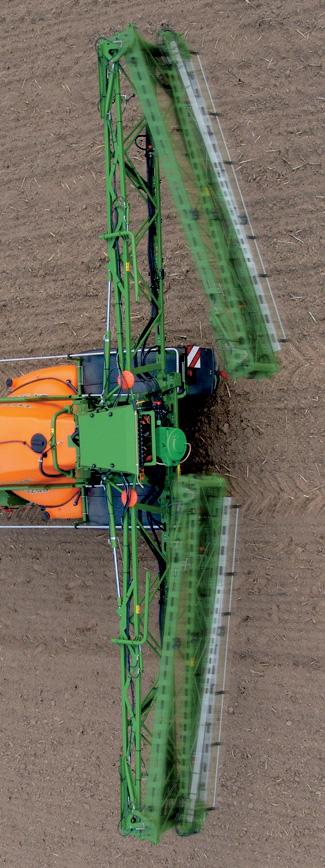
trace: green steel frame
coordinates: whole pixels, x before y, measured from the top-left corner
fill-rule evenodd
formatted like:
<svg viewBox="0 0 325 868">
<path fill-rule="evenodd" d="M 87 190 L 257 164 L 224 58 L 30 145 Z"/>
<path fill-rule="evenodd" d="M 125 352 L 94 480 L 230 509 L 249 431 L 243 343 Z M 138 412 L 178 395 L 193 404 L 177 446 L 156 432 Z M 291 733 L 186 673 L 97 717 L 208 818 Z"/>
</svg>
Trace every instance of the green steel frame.
<svg viewBox="0 0 325 868">
<path fill-rule="evenodd" d="M 222 626 L 224 618 L 224 591 L 227 561 L 224 556 L 228 540 L 230 500 L 226 498 L 225 481 L 220 477 L 183 476 L 174 485 L 171 524 L 168 542 L 168 592 L 165 627 L 160 664 L 148 776 L 145 797 L 145 815 L 150 823 L 152 840 L 158 841 L 161 833 L 173 824 L 182 836 L 199 831 L 204 821 L 208 804 L 207 768 L 213 737 L 211 723 L 218 682 L 217 663 L 226 635 Z"/>
<path fill-rule="evenodd" d="M 132 157 L 132 150 L 138 139 L 151 136 L 142 113 L 126 135 L 124 116 L 126 99 L 121 90 L 124 76 L 120 61 L 120 48 L 100 40 L 98 47 L 99 69 L 100 114 L 103 122 L 104 138 L 107 230 L 104 236 L 107 242 L 108 274 L 108 286 L 114 289 L 114 305 L 117 347 L 121 366 L 132 371 L 134 353 L 142 349 L 150 339 L 158 349 L 158 364 L 154 366 L 161 383 L 166 381 L 165 337 L 164 328 L 164 278 L 162 248 L 159 161 L 150 141 L 149 145 L 152 165 L 152 182 L 150 190 L 147 179 L 142 176 Z M 155 304 L 155 312 L 148 324 L 135 339 L 132 334 L 131 311 L 131 291 L 136 302 L 142 299 Z M 154 287 L 149 285 L 148 280 L 139 269 L 138 247 L 151 229 L 155 264 Z M 128 185 L 136 191 L 140 201 L 150 204 L 149 214 L 132 229 L 136 216 L 136 208 L 131 216 Z M 104 390 L 104 398 L 108 396 L 111 337 L 108 317 L 105 338 L 106 384 Z M 150 366 L 143 364 L 136 370 L 143 373 L 150 372 Z"/>
<path fill-rule="evenodd" d="M 172 53 L 174 42 L 185 59 L 189 52 L 177 35 L 163 32 L 158 46 L 145 43 L 132 26 L 124 32 L 98 42 L 99 106 L 104 128 L 107 226 L 108 315 L 105 339 L 106 385 L 102 400 L 113 399 L 109 391 L 109 353 L 112 341 L 109 310 L 111 285 L 113 289 L 117 347 L 120 366 L 132 371 L 135 351 L 142 351 L 141 371 L 150 373 L 150 366 L 145 364 L 147 340 L 151 338 L 159 353 L 154 373 L 161 388 L 174 426 L 178 424 L 177 382 L 166 375 L 164 323 L 164 277 L 161 232 L 160 162 L 173 197 L 203 286 L 212 309 L 212 321 L 229 371 L 237 376 L 269 376 L 277 367 L 274 349 L 246 259 L 235 232 L 223 192 L 208 164 L 205 146 L 199 134 Z M 160 537 L 150 538 L 133 509 L 125 512 L 123 523 L 123 580 L 119 603 L 122 719 L 121 786 L 121 832 L 157 841 L 164 828 L 173 823 L 183 832 L 197 829 L 202 823 L 206 807 L 203 800 L 189 819 L 186 803 L 193 750 L 193 741 L 200 710 L 199 680 L 185 668 L 182 675 L 191 712 L 183 714 L 180 737 L 175 731 L 176 676 L 172 664 L 167 685 L 163 636 L 152 633 L 152 606 L 167 589 L 165 641 L 169 649 L 178 636 L 179 620 L 171 608 L 171 582 L 175 582 L 174 593 L 181 594 L 185 576 L 175 568 L 175 558 L 188 536 L 182 511 L 183 530 L 179 538 L 174 528 L 175 514 L 170 519 L 174 470 L 168 470 L 160 503 L 162 530 Z M 193 550 L 191 595 L 183 602 L 188 616 L 183 638 L 189 650 L 197 612 L 199 577 L 208 573 Z M 147 573 L 144 584 L 139 571 L 139 533 L 158 557 L 159 570 L 153 578 Z M 153 182 L 150 187 L 140 171 L 133 151 L 143 136 L 152 152 Z M 149 283 L 139 265 L 142 240 L 153 230 L 155 267 Z M 136 303 L 146 299 L 153 310 L 147 326 L 134 337 L 131 308 L 133 297 Z M 221 494 L 223 482 L 217 481 L 217 512 L 205 516 L 205 525 L 218 547 L 223 498 Z M 143 687 L 143 659 L 149 649 L 161 668 L 146 693 Z M 206 603 L 205 636 L 209 636 L 209 621 L 218 560 L 216 550 L 210 560 L 214 564 Z M 204 535 L 199 511 L 193 513 L 190 534 L 195 548 Z M 148 214 L 137 223 L 137 206 L 131 203 L 133 194 L 151 205 Z M 201 501 L 201 488 L 194 485 L 192 494 L 197 510 Z M 133 112 L 133 97 L 137 98 L 137 113 Z M 115 533 L 110 539 L 116 551 Z"/>
<path fill-rule="evenodd" d="M 110 308 L 112 286 L 114 294 L 114 307 L 117 349 L 120 368 L 134 371 L 134 353 L 140 354 L 141 365 L 137 364 L 137 374 L 146 375 L 153 373 L 159 384 L 173 427 L 178 425 L 178 401 L 177 390 L 180 386 L 180 377 L 166 375 L 164 316 L 164 278 L 161 227 L 160 179 L 159 162 L 146 121 L 141 110 L 132 126 L 126 130 L 125 111 L 128 100 L 124 93 L 130 83 L 122 64 L 123 52 L 114 40 L 98 43 L 100 110 L 104 131 L 107 229 L 104 236 L 107 242 L 108 304 L 105 339 L 105 381 L 102 400 L 108 404 L 116 399 L 118 388 L 109 393 L 110 349 L 112 344 Z M 154 630 L 152 612 L 157 613 L 160 601 L 162 615 L 166 582 L 166 543 L 168 531 L 171 489 L 176 470 L 167 468 L 164 491 L 159 504 L 145 506 L 146 514 L 151 513 L 153 522 L 159 510 L 164 529 L 160 535 L 150 534 L 144 526 L 137 509 L 125 510 L 122 529 L 122 579 L 118 583 L 119 636 L 115 641 L 119 645 L 121 682 L 121 721 L 122 741 L 120 761 L 120 828 L 122 833 L 151 838 L 151 833 L 143 814 L 143 790 L 145 774 L 145 754 L 152 737 L 151 727 L 161 649 L 161 631 Z M 148 545 L 158 564 L 157 572 L 153 575 L 146 569 L 144 578 L 140 567 L 139 538 Z M 135 334 L 132 313 L 134 302 L 151 307 L 149 319 L 140 332 Z M 151 183 L 142 175 L 134 158 L 135 146 L 145 140 Z M 149 282 L 139 265 L 144 241 L 150 237 L 153 260 Z M 117 564 L 118 558 L 111 481 L 107 479 L 107 493 L 110 516 L 111 542 Z M 156 676 L 145 688 L 143 683 L 144 661 L 149 651 Z M 157 348 L 157 360 L 154 367 L 146 362 L 146 348 L 148 344 Z M 148 207 L 147 214 L 137 219 L 137 206 L 130 207 L 131 189 L 141 210 L 142 202 Z M 129 486 L 138 480 L 128 477 Z"/>
<path fill-rule="evenodd" d="M 224 163 L 218 172 L 215 163 L 217 149 L 199 88 L 188 65 L 190 53 L 184 41 L 174 32 L 162 30 L 159 44 L 149 44 L 141 38 L 133 26 L 109 40 L 100 39 L 98 45 L 102 114 L 106 92 L 111 97 L 112 78 L 118 68 L 135 93 L 148 126 L 187 239 L 200 280 L 209 301 L 211 319 L 219 349 L 229 373 L 237 377 L 260 377 L 273 375 L 278 367 L 276 353 L 283 338 L 278 339 L 262 286 L 266 274 L 258 274 L 249 247 L 250 234 L 245 236 L 239 228 L 239 221 L 231 203 Z M 108 116 L 108 127 L 112 119 Z"/>
<path fill-rule="evenodd" d="M 217 653 L 225 572 L 226 519 L 225 486 L 219 477 L 178 479 L 177 464 L 163 467 L 164 477 L 156 498 L 130 508 L 130 494 L 142 484 L 150 483 L 152 467 L 161 471 L 155 450 L 155 414 L 148 406 L 153 381 L 164 407 L 164 426 L 178 429 L 178 405 L 187 390 L 179 373 L 167 374 L 164 316 L 164 281 L 160 165 L 168 183 L 211 310 L 211 318 L 228 370 L 237 376 L 268 376 L 276 370 L 273 334 L 265 307 L 261 302 L 244 249 L 236 232 L 223 187 L 215 173 L 184 83 L 183 67 L 190 55 L 183 41 L 174 33 L 162 31 L 158 45 L 146 43 L 132 26 L 124 32 L 98 41 L 99 107 L 104 136 L 107 266 L 107 308 L 104 341 L 104 381 L 101 395 L 90 400 L 83 394 L 80 363 L 77 394 L 71 395 L 72 410 L 82 442 L 76 443 L 77 459 L 76 486 L 81 488 L 86 521 L 86 489 L 96 468 L 106 492 L 110 542 L 114 560 L 119 630 L 115 643 L 119 646 L 121 683 L 120 832 L 157 842 L 162 831 L 172 825 L 183 835 L 201 828 L 207 808 L 207 758 L 211 749 L 211 691 L 215 691 L 214 657 Z M 144 404 L 153 436 L 153 455 L 138 468 L 136 438 Z M 118 430 L 109 421 L 115 413 L 133 443 L 126 451 L 118 441 Z M 61 413 L 72 411 L 63 407 L 53 415 L 51 445 L 55 469 L 60 472 L 56 444 L 56 422 Z M 122 489 L 124 496 L 120 539 L 117 533 L 114 495 Z M 142 379 L 142 394 L 123 386 L 123 371 Z M 19 498 L 0 485 L 0 504 L 19 506 Z M 113 342 L 117 349 L 118 382 L 111 383 L 111 351 Z M 144 565 L 144 543 L 158 564 L 154 570 Z M 67 400 L 67 396 L 28 396 L 28 401 Z M 155 362 L 147 358 L 151 347 L 155 348 Z M 13 404 L 23 396 L 0 399 Z M 96 467 L 96 444 L 100 438 L 100 448 Z M 54 487 L 72 485 L 67 472 L 66 482 Z M 108 423 L 115 443 L 110 444 Z M 17 492 L 28 487 L 15 485 Z"/>
</svg>

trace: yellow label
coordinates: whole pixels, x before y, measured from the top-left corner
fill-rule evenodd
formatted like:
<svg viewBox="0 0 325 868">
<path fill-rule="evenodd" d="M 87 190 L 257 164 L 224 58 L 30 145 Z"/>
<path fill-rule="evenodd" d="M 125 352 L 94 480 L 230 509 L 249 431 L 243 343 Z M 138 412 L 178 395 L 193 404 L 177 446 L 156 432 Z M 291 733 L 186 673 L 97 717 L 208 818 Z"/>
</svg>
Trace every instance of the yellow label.
<svg viewBox="0 0 325 868">
<path fill-rule="evenodd" d="M 136 605 L 136 614 L 139 615 L 141 614 L 141 609 L 142 609 L 141 605 Z"/>
<path fill-rule="evenodd" d="M 131 270 L 131 265 L 129 261 L 127 261 L 125 266 L 126 272 L 130 272 Z"/>
</svg>

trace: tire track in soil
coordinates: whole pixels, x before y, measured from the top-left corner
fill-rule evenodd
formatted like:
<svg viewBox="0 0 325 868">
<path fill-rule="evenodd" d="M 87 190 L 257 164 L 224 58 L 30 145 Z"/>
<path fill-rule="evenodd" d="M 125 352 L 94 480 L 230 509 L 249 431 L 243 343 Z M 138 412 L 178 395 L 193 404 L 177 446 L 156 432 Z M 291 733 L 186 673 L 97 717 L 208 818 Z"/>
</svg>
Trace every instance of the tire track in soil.
<svg viewBox="0 0 325 868">
<path fill-rule="evenodd" d="M 306 387 L 317 385 L 321 385 L 324 393 L 325 373 L 324 336 L 316 334 L 313 338 L 308 340 L 302 341 L 298 344 L 289 339 L 285 349 L 285 363 L 277 376 L 277 382 L 279 388 L 284 385 L 292 387 Z"/>
<path fill-rule="evenodd" d="M 308 517 L 319 515 L 325 511 L 325 481 L 314 487 L 304 486 L 303 480 L 299 481 L 284 473 L 272 473 L 268 472 L 260 476 L 251 476 L 233 479 L 232 490 L 232 495 L 235 501 L 239 503 L 244 512 L 255 518 L 268 515 L 304 513 Z"/>
</svg>

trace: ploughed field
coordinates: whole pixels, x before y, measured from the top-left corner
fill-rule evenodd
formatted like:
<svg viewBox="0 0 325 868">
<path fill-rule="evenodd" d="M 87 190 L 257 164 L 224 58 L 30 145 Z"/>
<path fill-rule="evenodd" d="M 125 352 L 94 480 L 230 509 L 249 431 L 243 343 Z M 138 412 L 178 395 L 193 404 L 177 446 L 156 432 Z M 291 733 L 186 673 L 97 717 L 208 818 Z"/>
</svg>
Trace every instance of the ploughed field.
<svg viewBox="0 0 325 868">
<path fill-rule="evenodd" d="M 12 2 L 1 5 L 0 172 L 1 356 L 73 351 L 99 345 L 104 330 L 105 248 L 99 237 L 104 225 L 104 192 L 102 134 L 97 108 L 96 37 L 121 29 L 131 20 L 150 38 L 163 21 L 184 32 L 190 44 L 199 51 L 222 116 L 223 126 L 290 341 L 282 354 L 282 372 L 271 382 L 222 385 L 218 401 L 210 401 L 194 435 L 193 466 L 225 473 L 242 510 L 223 735 L 224 742 L 219 809 L 209 815 L 203 835 L 185 840 L 168 834 L 158 849 L 118 836 L 119 677 L 118 656 L 110 641 L 117 628 L 113 578 L 109 550 L 103 534 L 0 532 L 1 739 L 0 864 L 12 868 L 101 868 L 136 859 L 137 866 L 219 866 L 223 868 L 302 868 L 324 866 L 321 759 L 324 730 L 321 703 L 324 698 L 324 460 L 320 441 L 324 426 L 321 387 L 324 377 L 321 352 L 321 283 L 324 273 L 320 241 L 324 192 L 321 186 L 321 46 L 325 17 L 319 2 L 244 0 L 187 3 L 107 2 Z M 210 342 L 205 304 L 171 207 L 164 222 L 168 343 Z"/>
</svg>

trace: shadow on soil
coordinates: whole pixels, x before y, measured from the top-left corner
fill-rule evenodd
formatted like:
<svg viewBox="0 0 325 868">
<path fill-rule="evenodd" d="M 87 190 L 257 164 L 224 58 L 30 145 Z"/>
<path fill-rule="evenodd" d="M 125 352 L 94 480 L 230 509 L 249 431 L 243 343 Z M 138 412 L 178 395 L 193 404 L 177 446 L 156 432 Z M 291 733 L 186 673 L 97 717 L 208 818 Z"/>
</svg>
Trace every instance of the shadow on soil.
<svg viewBox="0 0 325 868">
<path fill-rule="evenodd" d="M 230 422 L 231 416 L 231 402 L 224 383 L 221 380 L 217 394 L 201 401 L 197 400 L 185 400 L 181 406 L 180 419 L 180 424 L 186 434 L 188 441 L 191 445 L 191 454 L 183 467 L 184 471 L 191 473 L 216 473 L 225 474 L 229 472 L 231 426 Z"/>
</svg>

